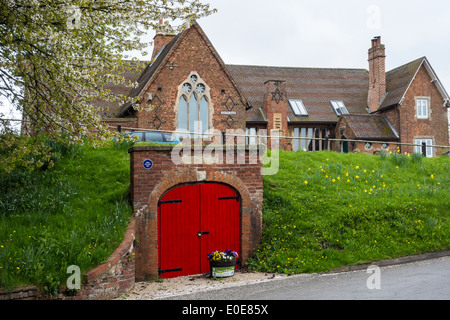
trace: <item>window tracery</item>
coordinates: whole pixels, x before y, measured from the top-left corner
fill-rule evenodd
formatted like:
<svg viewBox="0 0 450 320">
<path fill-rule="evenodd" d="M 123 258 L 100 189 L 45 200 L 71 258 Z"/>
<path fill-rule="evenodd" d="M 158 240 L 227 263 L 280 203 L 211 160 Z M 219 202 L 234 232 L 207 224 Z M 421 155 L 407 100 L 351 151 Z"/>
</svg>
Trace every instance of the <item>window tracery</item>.
<svg viewBox="0 0 450 320">
<path fill-rule="evenodd" d="M 176 111 L 177 116 L 176 125 L 178 131 L 184 131 L 192 133 L 204 133 L 212 127 L 211 111 L 212 105 L 210 95 L 210 89 L 197 73 L 193 71 L 181 84 L 178 89 L 178 93 Z"/>
</svg>

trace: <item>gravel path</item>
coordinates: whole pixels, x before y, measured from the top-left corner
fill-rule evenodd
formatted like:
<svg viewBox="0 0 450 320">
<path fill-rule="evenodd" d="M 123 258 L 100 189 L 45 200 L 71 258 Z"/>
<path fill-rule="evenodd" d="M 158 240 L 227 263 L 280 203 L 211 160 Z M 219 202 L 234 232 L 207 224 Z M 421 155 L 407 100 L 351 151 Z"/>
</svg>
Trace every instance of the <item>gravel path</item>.
<svg viewBox="0 0 450 320">
<path fill-rule="evenodd" d="M 233 287 L 247 284 L 264 282 L 287 277 L 286 275 L 272 274 L 256 272 L 242 271 L 237 270 L 232 277 L 217 279 L 211 279 L 209 273 L 188 276 L 184 276 L 170 279 L 163 279 L 147 282 L 137 282 L 133 288 L 126 294 L 116 299 L 118 300 L 151 300 L 199 292 L 203 292 L 209 290 L 219 289 Z"/>
</svg>

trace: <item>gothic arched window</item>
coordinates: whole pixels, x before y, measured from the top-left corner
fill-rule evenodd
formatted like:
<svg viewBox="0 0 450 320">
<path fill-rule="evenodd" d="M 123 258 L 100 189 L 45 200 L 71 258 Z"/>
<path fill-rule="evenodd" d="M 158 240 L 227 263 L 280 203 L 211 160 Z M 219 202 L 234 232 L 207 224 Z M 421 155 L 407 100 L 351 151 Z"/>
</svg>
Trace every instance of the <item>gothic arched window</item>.
<svg viewBox="0 0 450 320">
<path fill-rule="evenodd" d="M 210 95 L 210 89 L 204 81 L 199 76 L 196 72 L 191 72 L 188 78 L 179 86 L 178 91 L 176 110 L 177 117 L 176 122 L 177 131 L 184 131 L 192 133 L 204 133 L 212 127 L 211 111 L 212 107 Z"/>
</svg>

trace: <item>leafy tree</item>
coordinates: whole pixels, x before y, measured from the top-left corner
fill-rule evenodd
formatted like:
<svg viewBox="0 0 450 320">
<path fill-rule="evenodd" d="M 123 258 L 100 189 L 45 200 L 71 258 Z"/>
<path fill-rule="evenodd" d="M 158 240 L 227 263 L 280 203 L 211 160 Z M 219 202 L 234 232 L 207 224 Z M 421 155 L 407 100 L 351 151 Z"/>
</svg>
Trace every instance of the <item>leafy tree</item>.
<svg viewBox="0 0 450 320">
<path fill-rule="evenodd" d="M 188 22 L 211 14 L 216 11 L 196 0 L 0 0 L 0 98 L 5 98 L 23 114 L 27 130 L 35 136 L 44 133 L 53 140 L 59 141 L 63 139 L 69 143 L 79 143 L 85 138 L 95 142 L 100 137 L 109 137 L 110 133 L 105 125 L 101 123 L 98 106 L 93 103 L 96 99 L 113 102 L 127 102 L 128 97 L 110 91 L 104 88 L 107 83 L 126 85 L 131 87 L 138 84 L 127 82 L 120 74 L 120 70 L 138 68 L 139 64 L 130 62 L 126 53 L 137 49 L 144 54 L 150 44 L 142 41 L 144 35 L 151 30 L 176 33 L 182 30 Z M 32 167 L 39 163 L 33 160 L 37 157 L 48 157 L 48 151 L 38 139 L 31 143 L 14 135 L 7 129 L 8 123 L 0 120 L 0 146 L 3 160 L 0 169 L 12 170 L 17 164 Z M 161 18 L 165 20 L 164 24 L 158 23 Z"/>
</svg>

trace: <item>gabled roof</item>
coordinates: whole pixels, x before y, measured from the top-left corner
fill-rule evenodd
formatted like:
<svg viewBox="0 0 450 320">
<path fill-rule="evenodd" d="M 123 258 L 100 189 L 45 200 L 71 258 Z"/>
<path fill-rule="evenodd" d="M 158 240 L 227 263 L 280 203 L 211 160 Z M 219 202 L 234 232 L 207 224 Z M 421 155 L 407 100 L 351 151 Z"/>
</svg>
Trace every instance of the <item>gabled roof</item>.
<svg viewBox="0 0 450 320">
<path fill-rule="evenodd" d="M 381 104 L 379 110 L 400 104 L 401 104 L 419 69 L 424 66 L 433 81 L 436 85 L 444 100 L 450 102 L 450 97 L 441 83 L 426 57 L 422 57 L 420 58 L 394 69 L 386 73 L 386 90 L 387 94 Z"/>
<path fill-rule="evenodd" d="M 379 114 L 363 114 L 361 115 L 342 115 L 340 121 L 345 121 L 347 125 L 355 135 L 355 139 L 369 140 L 382 141 L 389 141 L 398 140 L 399 136 L 391 123 L 385 115 Z"/>
<path fill-rule="evenodd" d="M 238 92 L 244 105 L 248 105 L 247 99 L 229 72 L 220 56 L 214 48 L 212 44 L 198 23 L 194 21 L 189 29 L 188 28 L 174 37 L 163 49 L 158 56 L 157 59 L 144 70 L 138 80 L 138 87 L 134 88 L 129 94 L 130 97 L 136 97 L 141 95 L 143 90 L 144 90 L 156 75 L 163 65 L 165 65 L 170 55 L 178 46 L 182 41 L 185 35 L 191 30 L 195 28 L 206 43 L 208 47 L 211 51 L 219 64 L 222 66 L 223 70 Z M 131 106 L 131 103 L 127 103 L 121 107 L 118 116 L 122 116 Z"/>
<path fill-rule="evenodd" d="M 142 73 L 143 69 L 142 65 L 146 66 L 148 62 L 144 61 L 129 61 L 125 61 L 124 71 L 118 73 L 127 81 L 133 82 L 137 82 L 141 73 Z M 119 110 L 121 106 L 118 102 L 114 102 L 98 99 L 91 102 L 96 106 L 100 107 L 102 111 L 98 114 L 104 118 L 111 118 L 115 117 Z M 115 94 L 127 95 L 130 91 L 133 88 L 124 84 L 113 84 L 111 83 L 104 86 L 104 89 L 109 90 Z"/>
<path fill-rule="evenodd" d="M 244 93 L 253 108 L 247 111 L 247 122 L 260 122 L 267 121 L 263 112 L 264 84 L 268 79 L 276 79 L 285 80 L 288 99 L 301 99 L 309 115 L 297 117 L 289 107 L 288 116 L 290 123 L 301 122 L 317 122 L 336 123 L 338 118 L 330 102 L 332 100 L 342 100 L 350 113 L 356 113 L 361 114 L 366 113 L 368 90 L 368 71 L 363 69 L 341 69 L 307 68 L 277 67 L 238 65 L 227 65 L 228 69 Z"/>
<path fill-rule="evenodd" d="M 148 83 L 153 77 L 156 72 L 160 67 L 166 59 L 168 55 L 179 40 L 182 35 L 186 30 L 180 33 L 173 38 L 162 50 L 159 54 L 157 58 L 153 63 L 149 63 L 140 75 L 137 81 L 139 85 L 135 88 L 134 88 L 129 92 L 128 96 L 133 98 L 139 96 L 145 88 Z M 120 109 L 117 116 L 122 116 L 128 109 L 132 107 L 131 103 L 125 103 Z"/>
<path fill-rule="evenodd" d="M 386 73 L 386 90 L 387 94 L 379 108 L 380 109 L 399 104 L 401 100 L 411 83 L 414 77 L 417 72 L 423 61 L 424 57 L 423 57 L 396 68 Z"/>
</svg>

